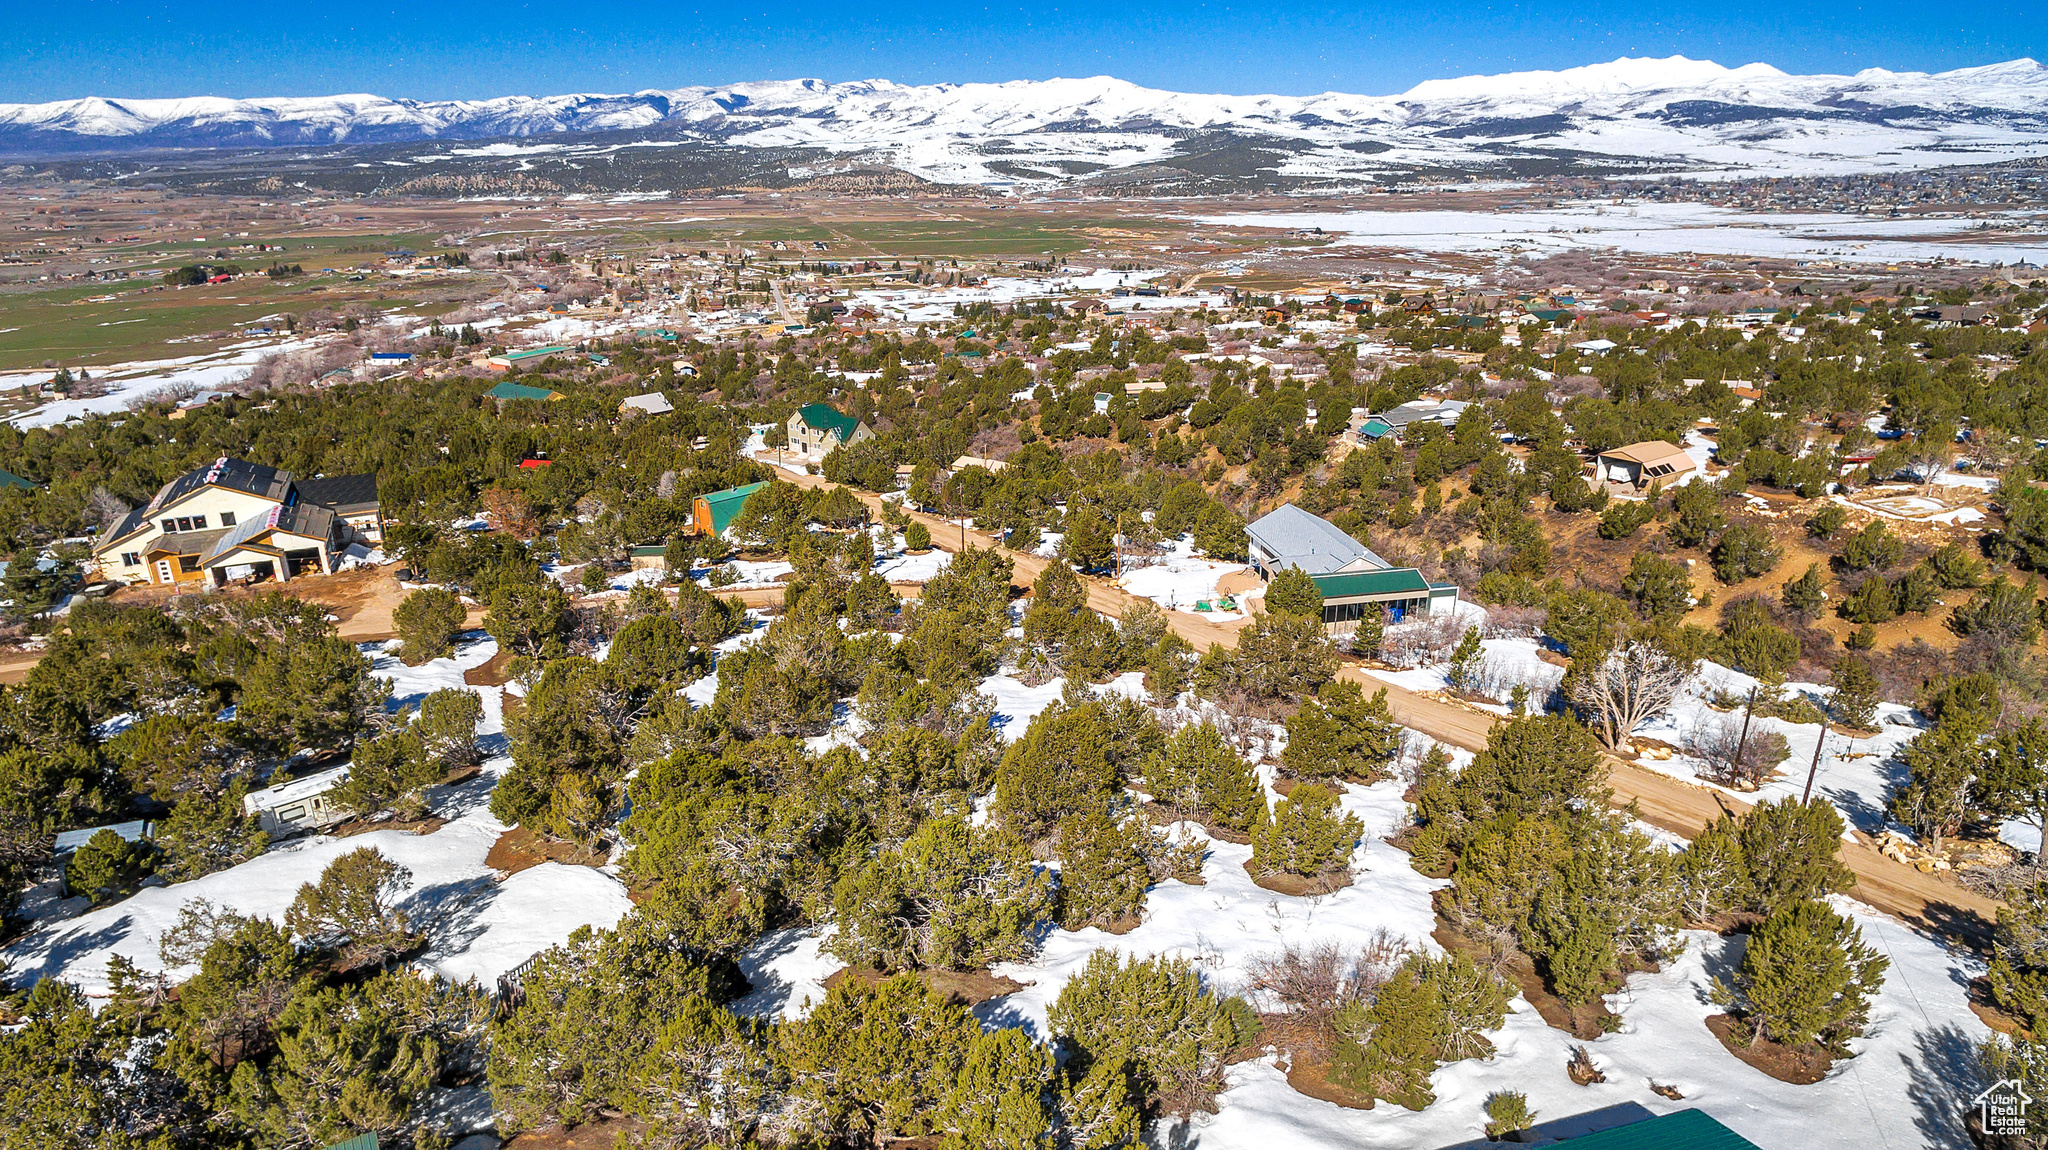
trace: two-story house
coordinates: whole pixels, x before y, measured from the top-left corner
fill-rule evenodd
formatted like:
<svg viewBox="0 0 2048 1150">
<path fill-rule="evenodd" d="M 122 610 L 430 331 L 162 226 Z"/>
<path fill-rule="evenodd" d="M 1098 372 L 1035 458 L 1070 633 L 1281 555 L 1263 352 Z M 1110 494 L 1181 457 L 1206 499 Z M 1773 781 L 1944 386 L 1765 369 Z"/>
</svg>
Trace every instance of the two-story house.
<svg viewBox="0 0 2048 1150">
<path fill-rule="evenodd" d="M 804 406 L 792 415 L 786 425 L 791 449 L 803 454 L 821 456 L 838 447 L 849 446 L 874 437 L 872 430 L 859 420 L 822 403 L 812 403 Z"/>
<path fill-rule="evenodd" d="M 207 581 L 217 585 L 253 575 L 284 581 L 301 575 L 332 573 L 344 549 L 354 542 L 381 543 L 381 521 L 374 474 L 297 480 L 287 471 L 224 457 L 169 481 L 146 506 L 134 510 L 96 542 L 92 556 L 101 578 L 134 583 L 177 584 Z"/>
</svg>

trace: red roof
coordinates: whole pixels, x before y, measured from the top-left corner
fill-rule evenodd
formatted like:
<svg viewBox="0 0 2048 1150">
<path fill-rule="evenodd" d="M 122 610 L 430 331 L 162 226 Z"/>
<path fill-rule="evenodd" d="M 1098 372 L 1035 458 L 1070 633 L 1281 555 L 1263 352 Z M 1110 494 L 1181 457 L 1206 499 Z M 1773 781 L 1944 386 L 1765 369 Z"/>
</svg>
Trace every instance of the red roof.
<svg viewBox="0 0 2048 1150">
<path fill-rule="evenodd" d="M 552 461 L 544 459 L 529 459 L 521 461 L 519 465 L 521 468 L 532 469 L 542 468 L 551 466 Z"/>
</svg>

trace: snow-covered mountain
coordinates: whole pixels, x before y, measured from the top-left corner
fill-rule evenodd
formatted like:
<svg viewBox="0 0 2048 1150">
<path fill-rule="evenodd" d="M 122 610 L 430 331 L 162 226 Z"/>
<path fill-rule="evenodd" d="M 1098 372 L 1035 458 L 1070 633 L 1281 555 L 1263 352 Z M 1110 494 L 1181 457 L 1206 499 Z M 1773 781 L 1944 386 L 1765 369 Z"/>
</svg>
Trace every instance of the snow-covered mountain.
<svg viewBox="0 0 2048 1150">
<path fill-rule="evenodd" d="M 986 84 L 908 86 L 887 82 L 776 81 L 634 93 L 430 102 L 357 95 L 318 98 L 130 100 L 95 98 L 30 105 L 0 105 L 0 152 L 41 155 L 171 149 L 230 149 L 496 140 L 496 149 L 591 150 L 697 143 L 756 149 L 805 149 L 949 183 L 1103 181 L 1132 170 L 1189 167 L 1188 158 L 1228 154 L 1226 175 L 1312 181 L 1392 170 L 1722 170 L 1820 174 L 1980 163 L 2048 154 L 2048 69 L 2030 59 L 1932 74 L 1867 70 L 1851 76 L 1793 76 L 1761 63 L 1735 68 L 1675 57 L 1621 60 L 1582 68 L 1429 81 L 1397 96 L 1203 95 L 1148 89 L 1109 77 Z M 479 153 L 471 147 L 424 150 L 408 162 L 423 165 Z"/>
</svg>

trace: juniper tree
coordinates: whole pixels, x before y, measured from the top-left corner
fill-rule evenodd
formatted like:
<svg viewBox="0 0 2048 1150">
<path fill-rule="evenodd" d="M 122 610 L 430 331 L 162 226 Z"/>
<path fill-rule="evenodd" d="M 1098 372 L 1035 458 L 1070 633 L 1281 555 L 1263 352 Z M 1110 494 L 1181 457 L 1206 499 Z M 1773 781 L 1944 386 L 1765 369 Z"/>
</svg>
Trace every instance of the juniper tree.
<svg viewBox="0 0 2048 1150">
<path fill-rule="evenodd" d="M 444 588 L 430 587 L 412 591 L 393 611 L 393 622 L 401 640 L 399 659 L 411 667 L 432 659 L 448 657 L 454 653 L 453 639 L 462 631 L 466 618 L 466 610 L 458 595 Z"/>
<path fill-rule="evenodd" d="M 1078 930 L 1088 926 L 1107 926 L 1141 914 L 1153 875 L 1148 855 L 1160 853 L 1161 846 L 1141 819 L 1099 808 L 1072 813 L 1060 821 L 1056 834 L 1059 861 L 1059 923 L 1064 929 Z"/>
<path fill-rule="evenodd" d="M 153 871 L 156 861 L 156 849 L 146 840 L 130 842 L 110 828 L 98 830 L 86 843 L 79 847 L 65 866 L 65 884 L 72 892 L 86 896 L 95 906 L 123 895 Z"/>
<path fill-rule="evenodd" d="M 1063 1064 L 1070 1080 L 1087 1093 L 1101 1092 L 1092 1111 L 1122 1103 L 1148 1118 L 1209 1108 L 1222 1086 L 1227 1059 L 1256 1033 L 1256 1018 L 1243 1000 L 1224 997 L 1207 988 L 1192 962 L 1160 956 L 1138 960 L 1100 949 L 1064 987 L 1047 1012 L 1049 1036 L 1067 1054 Z M 1122 1084 L 1122 1095 L 1097 1077 L 1104 1067 L 1119 1071 L 1106 1077 Z"/>
<path fill-rule="evenodd" d="M 1323 595 L 1306 572 L 1296 567 L 1288 566 L 1274 576 L 1268 585 L 1265 597 L 1265 608 L 1271 612 L 1311 617 L 1321 620 L 1323 606 Z"/>
<path fill-rule="evenodd" d="M 1034 867 L 1028 853 L 997 830 L 972 827 L 956 816 L 927 821 L 897 848 L 882 851 L 864 865 L 849 869 L 834 887 L 832 899 L 838 929 L 829 946 L 844 961 L 895 971 L 928 968 L 967 969 L 1029 957 L 1035 950 L 1031 932 L 1052 913 L 1053 895 L 1049 879 Z"/>
<path fill-rule="evenodd" d="M 1862 942 L 1857 926 L 1816 900 L 1800 900 L 1781 906 L 1753 933 L 1735 976 L 1734 990 L 1750 1030 L 1752 1043 L 1761 1038 L 1784 1044 L 1818 1043 L 1839 1056 L 1846 1053 L 1846 1042 L 1862 1033 L 1870 1002 L 1879 992 L 1888 961 Z"/>
<path fill-rule="evenodd" d="M 263 853 L 269 842 L 257 819 L 244 815 L 244 786 L 238 782 L 217 798 L 195 793 L 178 802 L 156 829 L 155 844 L 161 855 L 155 871 L 171 883 L 183 882 L 232 867 Z"/>
<path fill-rule="evenodd" d="M 975 1036 L 940 1106 L 938 1123 L 947 1129 L 940 1150 L 1054 1150 L 1059 1119 L 1057 1073 L 1051 1051 L 1019 1028 L 1000 1027 Z"/>
<path fill-rule="evenodd" d="M 776 1058 L 789 1076 L 791 1093 L 808 1107 L 816 1133 L 828 1143 L 882 1145 L 894 1139 L 932 1135 L 942 1109 L 982 1031 L 967 1009 L 911 977 L 896 977 L 871 987 L 853 979 L 832 988 L 809 1016 L 777 1031 Z"/>
<path fill-rule="evenodd" d="M 1265 798 L 1252 767 L 1232 750 L 1212 723 L 1204 722 L 1179 727 L 1143 765 L 1143 785 L 1154 800 L 1181 818 L 1192 818 L 1238 833 L 1247 833 L 1265 814 Z"/>
<path fill-rule="evenodd" d="M 1306 699 L 1286 724 L 1287 740 L 1282 759 L 1283 769 L 1292 777 L 1308 779 L 1352 778 L 1362 782 L 1376 781 L 1401 749 L 1402 729 L 1392 718 L 1383 687 L 1368 700 L 1357 682 L 1333 679 L 1312 699 Z"/>
<path fill-rule="evenodd" d="M 1645 552 L 1637 552 L 1631 559 L 1630 565 L 1622 580 L 1622 594 L 1643 618 L 1655 620 L 1673 620 L 1683 615 L 1692 605 L 1690 582 L 1682 564 Z"/>
<path fill-rule="evenodd" d="M 1810 564 L 1802 576 L 1782 584 L 1782 598 L 1786 608 L 1801 619 L 1810 621 L 1819 615 L 1825 603 L 1825 577 L 1819 564 Z"/>
<path fill-rule="evenodd" d="M 1345 866 L 1363 834 L 1363 822 L 1357 815 L 1340 813 L 1337 794 L 1321 786 L 1306 782 L 1297 784 L 1290 794 L 1275 804 L 1270 817 L 1251 827 L 1253 851 L 1249 869 L 1260 874 L 1288 873 L 1301 876 L 1318 876 Z"/>
<path fill-rule="evenodd" d="M 1250 626 L 1240 631 L 1236 650 L 1211 647 L 1223 651 L 1223 678 L 1228 686 L 1266 700 L 1311 693 L 1336 675 L 1336 656 L 1319 618 L 1270 612 L 1258 616 Z"/>
<path fill-rule="evenodd" d="M 285 915 L 286 927 L 311 946 L 337 953 L 345 969 L 379 964 L 418 945 L 423 936 L 413 930 L 409 914 L 395 903 L 398 897 L 411 886 L 412 872 L 372 847 L 362 847 L 336 857 L 323 871 L 316 883 L 304 883 Z"/>
<path fill-rule="evenodd" d="M 1490 1056 L 1493 1048 L 1482 1032 L 1503 1025 L 1510 991 L 1498 978 L 1477 968 L 1461 954 L 1447 954 L 1437 959 L 1412 954 L 1368 1001 L 1356 1001 L 1339 1009 L 1335 1021 L 1338 1041 L 1330 1072 L 1332 1080 L 1377 1099 L 1384 1099 L 1413 1110 L 1423 1110 L 1435 1100 L 1429 1077 L 1442 1063 Z"/>
</svg>

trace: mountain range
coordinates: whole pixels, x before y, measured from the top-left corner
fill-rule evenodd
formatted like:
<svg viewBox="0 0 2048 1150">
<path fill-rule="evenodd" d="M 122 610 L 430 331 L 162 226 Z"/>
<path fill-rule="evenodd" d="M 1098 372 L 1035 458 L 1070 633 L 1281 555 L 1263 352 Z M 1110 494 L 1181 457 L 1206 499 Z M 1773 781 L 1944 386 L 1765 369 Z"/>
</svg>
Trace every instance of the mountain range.
<svg viewBox="0 0 2048 1150">
<path fill-rule="evenodd" d="M 680 150 L 700 166 L 740 170 L 753 182 L 790 182 L 851 172 L 886 172 L 940 184 L 1131 185 L 1187 191 L 1315 185 L 1428 175 L 1698 172 L 1822 175 L 1977 164 L 2048 155 L 2048 69 L 2030 59 L 1938 73 L 1867 70 L 1851 75 L 1791 75 L 1763 63 L 1738 68 L 1676 57 L 1622 60 L 1578 68 L 1428 81 L 1398 95 L 1203 95 L 1149 89 L 1110 77 L 911 87 L 888 82 L 769 81 L 612 95 L 518 96 L 472 101 L 421 101 L 360 95 L 307 98 L 81 99 L 39 104 L 0 104 L 0 155 L 80 161 L 176 153 L 229 156 L 289 149 L 296 162 L 371 168 L 380 188 L 435 172 L 585 170 L 594 157 L 643 182 L 656 149 Z"/>
</svg>

